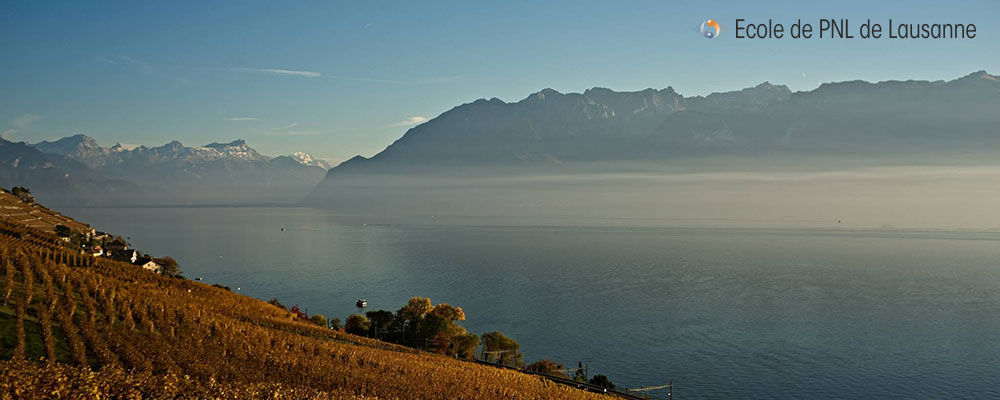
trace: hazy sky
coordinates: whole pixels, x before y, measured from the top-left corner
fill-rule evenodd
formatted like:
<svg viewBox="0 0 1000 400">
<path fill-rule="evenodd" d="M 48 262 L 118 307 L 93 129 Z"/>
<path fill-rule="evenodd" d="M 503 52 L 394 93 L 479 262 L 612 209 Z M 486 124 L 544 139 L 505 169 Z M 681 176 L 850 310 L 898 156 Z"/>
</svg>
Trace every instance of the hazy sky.
<svg viewBox="0 0 1000 400">
<path fill-rule="evenodd" d="M 236 1 L 230 2 L 47 2 L 6 0 L 0 8 L 0 129 L 9 140 L 34 142 L 83 132 L 107 146 L 117 143 L 160 145 L 176 138 L 189 146 L 243 138 L 263 153 L 273 155 L 302 151 L 335 161 L 359 154 L 371 156 L 402 135 L 409 126 L 475 99 L 496 97 L 513 102 L 547 86 L 563 92 L 579 92 L 596 85 L 626 91 L 671 86 L 686 96 L 738 89 L 765 81 L 786 84 L 794 90 L 812 90 L 820 82 L 856 79 L 952 79 L 979 69 L 1000 73 L 1000 2 L 876 1 L 797 2 L 539 1 L 319 2 Z M 979 34 L 974 40 L 735 40 L 732 25 L 737 17 L 765 23 L 768 18 L 789 25 L 799 18 L 815 24 L 819 18 L 849 18 L 855 26 L 868 18 L 881 23 L 975 23 Z M 727 31 L 714 40 L 701 38 L 697 30 L 702 20 L 718 19 Z"/>
</svg>

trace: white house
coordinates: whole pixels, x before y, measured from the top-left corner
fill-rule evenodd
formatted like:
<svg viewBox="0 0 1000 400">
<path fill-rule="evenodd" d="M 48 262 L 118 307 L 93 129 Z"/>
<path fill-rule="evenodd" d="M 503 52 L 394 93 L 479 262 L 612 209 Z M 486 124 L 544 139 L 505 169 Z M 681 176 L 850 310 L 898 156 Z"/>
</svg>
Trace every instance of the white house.
<svg viewBox="0 0 1000 400">
<path fill-rule="evenodd" d="M 152 272 L 161 273 L 163 269 L 163 267 L 155 261 L 151 259 L 145 258 L 141 259 L 134 263 L 140 266 L 144 269 Z"/>
</svg>

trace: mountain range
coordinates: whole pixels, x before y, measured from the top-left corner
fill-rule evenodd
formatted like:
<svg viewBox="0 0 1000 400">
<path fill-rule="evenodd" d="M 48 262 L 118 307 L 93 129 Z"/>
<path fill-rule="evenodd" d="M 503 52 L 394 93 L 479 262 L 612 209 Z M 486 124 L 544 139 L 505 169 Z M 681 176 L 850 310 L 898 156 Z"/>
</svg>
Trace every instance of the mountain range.
<svg viewBox="0 0 1000 400">
<path fill-rule="evenodd" d="M 88 136 L 78 135 L 32 144 L 0 141 L 0 185 L 26 185 L 52 204 L 124 205 L 296 203 L 336 207 L 347 197 L 361 204 L 381 195 L 404 199 L 415 193 L 406 187 L 433 190 L 415 183 L 414 178 L 442 177 L 472 171 L 509 176 L 596 170 L 631 163 L 651 165 L 714 157 L 737 156 L 761 162 L 784 155 L 903 160 L 910 163 L 947 162 L 952 155 L 986 154 L 988 162 L 1000 142 L 1000 79 L 982 70 L 950 81 L 853 81 L 823 84 L 812 91 L 793 92 L 785 86 L 766 82 L 743 90 L 687 97 L 670 88 L 627 92 L 594 87 L 581 93 L 563 93 L 546 88 L 512 104 L 492 97 L 463 104 L 406 131 L 399 139 L 371 158 L 357 156 L 333 168 L 303 152 L 274 158 L 259 153 L 242 140 L 188 147 L 175 140 L 159 147 L 116 145 L 104 148 Z"/>
<path fill-rule="evenodd" d="M 304 201 L 311 205 L 333 205 L 348 192 L 359 190 L 357 177 L 376 175 L 405 175 L 420 171 L 424 175 L 488 168 L 514 168 L 514 174 L 565 171 L 590 163 L 636 162 L 653 163 L 692 157 L 740 155 L 763 160 L 770 155 L 823 155 L 833 157 L 903 158 L 916 163 L 927 162 L 926 154 L 940 155 L 967 150 L 980 151 L 1000 146 L 1000 79 L 983 70 L 949 81 L 890 81 L 875 83 L 856 81 L 823 84 L 812 91 L 792 92 L 785 86 L 766 83 L 737 91 L 685 98 L 671 87 L 622 93 L 599 87 L 579 93 L 563 93 L 547 88 L 511 104 L 498 99 L 480 99 L 454 108 L 412 129 L 372 158 L 355 157 L 330 170 L 322 183 Z"/>
<path fill-rule="evenodd" d="M 698 152 L 743 151 L 766 149 L 831 151 L 884 150 L 930 143 L 944 143 L 950 146 L 980 145 L 982 140 L 996 140 L 1000 114 L 996 112 L 1000 94 L 1000 79 L 982 70 L 952 81 L 891 81 L 876 83 L 857 81 L 824 84 L 812 91 L 793 93 L 785 86 L 766 82 L 744 90 L 684 98 L 670 87 L 632 92 L 616 92 L 602 87 L 568 95 L 547 88 L 513 104 L 494 98 L 460 105 L 406 132 L 401 138 L 371 159 L 357 158 L 331 171 L 331 175 L 353 164 L 367 164 L 367 168 L 475 164 L 545 164 L 580 161 L 654 159 Z"/>
<path fill-rule="evenodd" d="M 5 158 L 0 172 L 10 176 L 4 182 L 30 187 L 39 197 L 56 204 L 95 205 L 154 205 L 294 203 L 320 181 L 329 165 L 303 152 L 274 158 L 261 154 L 241 140 L 225 143 L 212 143 L 197 147 L 187 147 L 176 140 L 158 147 L 116 145 L 102 148 L 92 137 L 78 134 L 53 141 L 45 141 L 34 144 L 3 142 Z M 104 190 L 112 186 L 114 191 Z"/>
<path fill-rule="evenodd" d="M 61 155 L 45 153 L 23 142 L 13 142 L 0 138 L 0 181 L 7 188 L 15 186 L 28 187 L 39 199 L 52 199 L 54 204 L 102 204 L 93 199 L 124 199 L 137 200 L 144 198 L 145 192 L 139 185 L 126 181 L 107 178 L 80 162 Z"/>
</svg>

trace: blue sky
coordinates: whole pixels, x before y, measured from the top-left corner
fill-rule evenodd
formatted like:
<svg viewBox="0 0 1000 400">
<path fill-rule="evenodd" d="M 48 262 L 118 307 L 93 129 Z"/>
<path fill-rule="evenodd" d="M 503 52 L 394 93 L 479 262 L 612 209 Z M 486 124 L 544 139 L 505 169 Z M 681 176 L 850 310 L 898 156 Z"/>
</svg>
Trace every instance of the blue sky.
<svg viewBox="0 0 1000 400">
<path fill-rule="evenodd" d="M 118 143 L 157 145 L 176 139 L 190 146 L 242 138 L 267 155 L 305 151 L 333 161 L 376 153 L 404 133 L 413 123 L 435 116 L 459 104 L 491 96 L 514 102 L 547 86 L 563 92 L 578 92 L 596 86 L 629 91 L 672 86 L 685 96 L 738 89 L 766 81 L 787 85 L 794 90 L 811 90 L 821 82 L 857 79 L 952 79 L 980 69 L 1000 74 L 1000 1 L 941 2 L 937 1 L 737 2 L 589 1 L 279 2 L 275 1 L 191 2 L 49 2 L 5 0 L 0 9 L 0 129 L 9 140 L 34 142 L 83 132 L 107 146 Z M 788 26 L 797 19 L 815 23 L 820 18 L 849 18 L 856 26 L 869 17 L 875 22 L 942 23 L 976 23 L 978 35 L 974 40 L 735 40 L 732 28 L 736 18 L 765 22 L 769 17 Z M 702 20 L 718 19 L 727 30 L 717 39 L 703 39 L 696 30 Z"/>
</svg>

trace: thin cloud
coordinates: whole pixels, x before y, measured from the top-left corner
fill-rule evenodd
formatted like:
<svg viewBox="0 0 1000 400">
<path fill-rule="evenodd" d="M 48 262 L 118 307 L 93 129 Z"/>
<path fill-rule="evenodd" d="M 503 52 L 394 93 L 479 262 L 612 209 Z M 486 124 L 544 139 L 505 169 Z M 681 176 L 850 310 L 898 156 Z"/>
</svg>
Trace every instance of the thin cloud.
<svg viewBox="0 0 1000 400">
<path fill-rule="evenodd" d="M 410 126 L 419 124 L 428 121 L 428 118 L 421 116 L 412 116 L 402 121 L 392 124 L 391 126 L 397 127 Z"/>
<path fill-rule="evenodd" d="M 225 68 L 222 70 L 273 74 L 277 75 L 294 76 L 310 78 L 318 78 L 320 77 L 353 81 L 392 84 L 399 85 L 406 85 L 407 82 L 399 80 L 373 78 L 341 75 L 325 75 L 318 72 L 299 70 L 276 69 L 270 68 Z"/>
<path fill-rule="evenodd" d="M 232 117 L 230 118 L 224 118 L 225 121 L 261 121 L 263 120 L 258 118 L 252 117 Z"/>
<path fill-rule="evenodd" d="M 240 71 L 264 73 L 279 75 L 312 78 L 320 77 L 322 74 L 317 72 L 297 70 L 278 69 L 266 68 L 234 68 L 234 70 Z"/>
<path fill-rule="evenodd" d="M 156 72 L 156 68 L 144 61 L 130 56 L 123 55 L 119 55 L 114 57 L 97 56 L 97 60 L 104 63 L 112 65 L 121 65 L 134 67 L 145 73 L 152 73 Z"/>
<path fill-rule="evenodd" d="M 322 131 L 316 130 L 297 130 L 293 129 L 298 126 L 298 122 L 293 122 L 288 125 L 271 129 L 265 132 L 260 133 L 263 136 L 308 136 L 317 134 L 322 133 Z"/>
<path fill-rule="evenodd" d="M 7 137 L 12 134 L 16 133 L 20 130 L 23 130 L 27 128 L 32 124 L 42 118 L 38 115 L 30 114 L 22 114 L 9 122 L 9 124 L 12 128 L 7 129 L 0 133 L 0 137 Z"/>
<path fill-rule="evenodd" d="M 133 65 L 137 67 L 145 72 L 152 72 L 156 69 L 150 64 L 138 59 L 131 57 L 123 55 L 119 55 L 118 58 L 126 63 Z"/>
<path fill-rule="evenodd" d="M 16 129 L 24 129 L 33 123 L 41 119 L 41 116 L 36 115 L 32 114 L 24 114 L 17 117 L 10 122 L 11 126 L 12 126 Z"/>
<path fill-rule="evenodd" d="M 383 83 L 404 85 L 407 82 L 396 80 L 378 79 L 372 78 L 354 77 L 338 75 L 328 75 L 328 77 L 338 79 L 355 81 Z"/>
<path fill-rule="evenodd" d="M 376 22 L 370 22 L 366 24 L 362 27 L 362 29 L 366 29 L 376 24 L 374 23 Z"/>
</svg>

